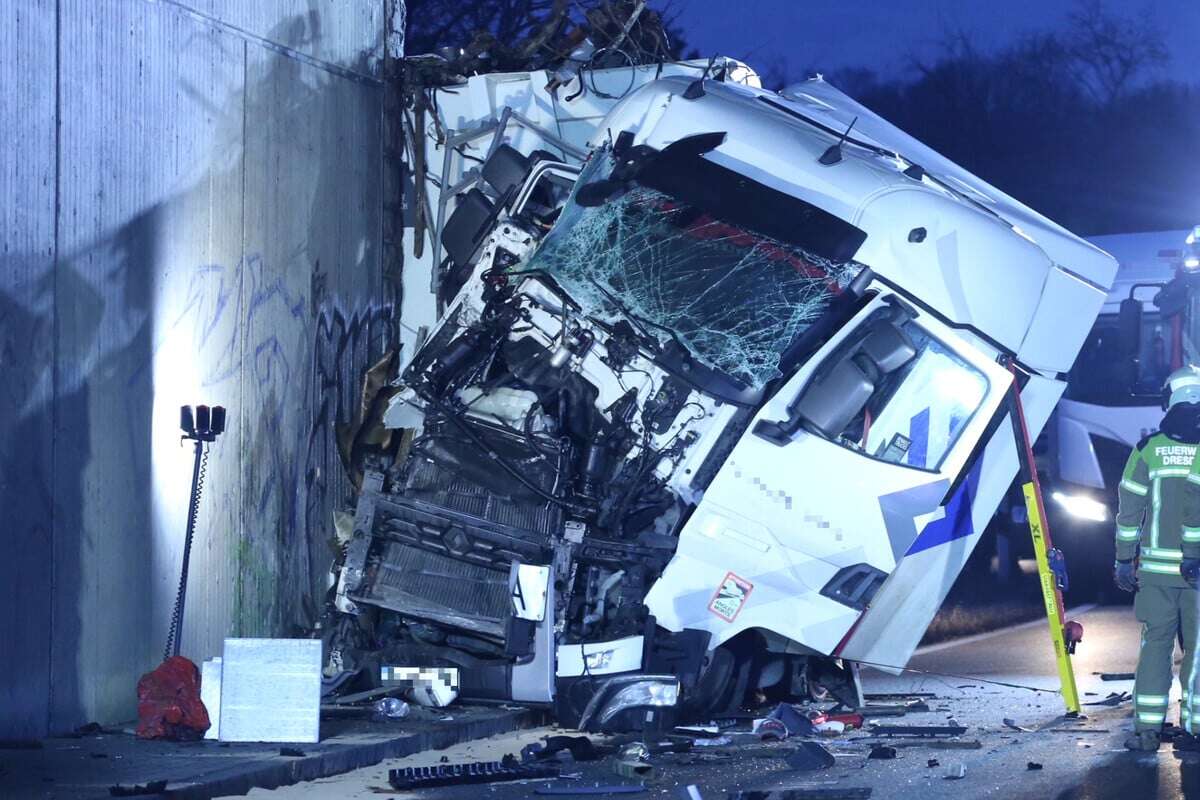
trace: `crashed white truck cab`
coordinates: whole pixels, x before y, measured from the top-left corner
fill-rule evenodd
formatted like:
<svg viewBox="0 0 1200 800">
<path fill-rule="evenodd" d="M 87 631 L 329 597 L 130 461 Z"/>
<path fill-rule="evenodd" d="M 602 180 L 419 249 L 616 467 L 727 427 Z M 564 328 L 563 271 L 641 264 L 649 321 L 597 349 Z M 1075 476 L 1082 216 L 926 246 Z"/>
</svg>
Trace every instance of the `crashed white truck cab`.
<svg viewBox="0 0 1200 800">
<path fill-rule="evenodd" d="M 443 172 L 438 207 L 455 208 L 436 232 L 447 258 L 434 267 L 430 325 L 404 363 L 386 420 L 412 437 L 401 459 L 366 479 L 337 589 L 342 610 L 387 614 L 388 659 L 459 668 L 463 695 L 552 704 L 560 723 L 591 730 L 656 727 L 733 710 L 747 697 L 817 697 L 828 690 L 854 703 L 856 663 L 904 666 L 1018 469 L 1005 398 L 1016 375 L 1033 435 L 1044 425 L 1115 274 L 1113 259 L 933 152 L 817 78 L 776 94 L 730 79 L 700 79 L 694 68 L 654 79 L 652 67 L 602 119 L 594 119 L 582 164 L 550 128 L 522 116 L 520 148 L 492 109 L 488 119 L 457 121 L 496 132 L 479 168 L 461 181 Z"/>
</svg>

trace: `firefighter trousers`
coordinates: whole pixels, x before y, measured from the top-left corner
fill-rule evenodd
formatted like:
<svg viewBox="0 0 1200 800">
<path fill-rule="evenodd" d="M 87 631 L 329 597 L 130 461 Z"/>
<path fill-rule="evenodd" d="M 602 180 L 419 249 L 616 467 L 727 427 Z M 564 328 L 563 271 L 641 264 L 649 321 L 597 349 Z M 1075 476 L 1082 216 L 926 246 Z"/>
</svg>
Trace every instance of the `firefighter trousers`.
<svg viewBox="0 0 1200 800">
<path fill-rule="evenodd" d="M 1151 584 L 1142 581 L 1135 595 L 1134 608 L 1136 618 L 1142 625 L 1141 642 L 1134 689 L 1136 731 L 1161 730 L 1167 715 L 1172 673 L 1174 649 L 1177 637 L 1181 640 L 1183 653 L 1180 675 L 1182 694 L 1180 722 L 1190 733 L 1191 729 L 1193 659 L 1197 637 L 1198 612 L 1197 603 L 1200 599 L 1197 590 L 1184 587 Z M 1195 710 L 1200 713 L 1200 697 L 1195 701 Z M 1200 732 L 1200 718 L 1196 729 Z"/>
</svg>

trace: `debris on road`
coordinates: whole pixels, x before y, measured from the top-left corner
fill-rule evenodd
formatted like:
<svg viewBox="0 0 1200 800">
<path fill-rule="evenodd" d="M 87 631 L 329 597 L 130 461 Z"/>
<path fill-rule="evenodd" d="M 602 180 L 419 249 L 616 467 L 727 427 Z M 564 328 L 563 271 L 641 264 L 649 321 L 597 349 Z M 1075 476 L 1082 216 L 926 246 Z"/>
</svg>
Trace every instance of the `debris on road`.
<svg viewBox="0 0 1200 800">
<path fill-rule="evenodd" d="M 389 770 L 389 783 L 394 789 L 405 791 L 438 786 L 476 784 L 544 778 L 558 778 L 561 772 L 557 767 L 541 764 L 521 764 L 512 756 L 507 756 L 501 761 L 462 763 Z"/>
<path fill-rule="evenodd" d="M 1105 706 L 1114 707 L 1132 700 L 1132 695 L 1128 692 L 1123 691 L 1110 693 L 1107 697 L 1101 700 L 1084 703 L 1084 705 L 1091 706 Z"/>
<path fill-rule="evenodd" d="M 940 761 L 935 758 L 931 758 L 927 760 L 927 767 L 934 768 L 940 766 Z"/>
<path fill-rule="evenodd" d="M 654 772 L 654 766 L 650 762 L 650 752 L 644 743 L 634 743 L 623 748 L 613 766 L 614 771 L 620 776 L 628 778 L 650 778 Z"/>
<path fill-rule="evenodd" d="M 373 718 L 378 721 L 393 721 L 405 718 L 409 715 L 410 709 L 409 705 L 404 701 L 394 697 L 387 697 L 376 701 L 373 705 Z"/>
<path fill-rule="evenodd" d="M 1029 761 L 1027 764 L 1027 770 L 1032 771 L 1043 770 L 1043 765 L 1038 762 Z"/>
<path fill-rule="evenodd" d="M 959 762 L 956 762 L 948 765 L 944 777 L 945 779 L 952 780 L 963 779 L 966 775 L 966 770 L 965 765 Z"/>
<path fill-rule="evenodd" d="M 1126 673 L 1093 673 L 1095 674 L 1099 674 L 1101 681 L 1117 681 L 1134 680 L 1135 674 L 1131 672 Z"/>
<path fill-rule="evenodd" d="M 864 721 L 864 715 L 861 713 L 843 713 L 841 714 L 826 714 L 827 721 L 832 722 L 841 722 L 846 730 L 858 729 L 863 727 Z"/>
<path fill-rule="evenodd" d="M 714 738 L 698 738 L 693 741 L 693 746 L 704 747 L 719 747 L 726 746 L 732 743 L 732 739 L 728 736 L 721 736 Z"/>
<path fill-rule="evenodd" d="M 1034 729 L 1018 725 L 1013 719 L 1005 718 L 1002 721 L 1005 727 L 1021 732 L 1025 732 L 1027 733 L 1034 732 Z"/>
<path fill-rule="evenodd" d="M 598 760 L 611 752 L 611 748 L 597 747 L 590 738 L 583 736 L 556 735 L 544 737 L 542 744 L 535 743 L 527 745 L 521 751 L 522 761 L 539 760 L 546 760 L 557 756 L 564 751 L 568 752 L 572 760 L 579 762 L 593 761 Z"/>
<path fill-rule="evenodd" d="M 298 748 L 288 747 L 281 747 L 279 751 L 280 756 L 296 758 L 306 757 L 306 753 Z"/>
<path fill-rule="evenodd" d="M 788 734 L 787 726 L 781 720 L 771 717 L 759 719 L 754 721 L 752 731 L 755 734 L 761 739 L 765 741 L 774 740 L 783 740 L 787 738 Z"/>
<path fill-rule="evenodd" d="M 815 733 L 817 725 L 825 723 L 828 719 L 822 714 L 818 714 L 810 718 L 802 714 L 794 705 L 787 703 L 780 703 L 769 713 L 768 718 L 780 721 L 786 729 L 786 736 L 811 735 Z"/>
<path fill-rule="evenodd" d="M 785 757 L 786 763 L 793 769 L 801 771 L 812 771 L 829 768 L 835 764 L 835 758 L 827 749 L 815 742 L 801 741 L 793 752 Z"/>
<path fill-rule="evenodd" d="M 873 746 L 868 756 L 868 759 L 888 760 L 897 758 L 896 747 L 881 745 Z"/>
</svg>

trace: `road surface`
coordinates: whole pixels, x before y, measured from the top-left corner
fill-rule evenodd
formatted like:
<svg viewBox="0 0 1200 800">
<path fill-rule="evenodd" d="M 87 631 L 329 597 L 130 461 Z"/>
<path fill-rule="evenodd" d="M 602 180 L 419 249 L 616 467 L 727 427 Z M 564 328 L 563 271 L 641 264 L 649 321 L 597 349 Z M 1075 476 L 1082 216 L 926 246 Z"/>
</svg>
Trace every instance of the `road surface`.
<svg viewBox="0 0 1200 800">
<path fill-rule="evenodd" d="M 1156 754 L 1129 754 L 1121 745 L 1131 726 L 1129 702 L 1117 707 L 1089 706 L 1085 722 L 1060 721 L 1063 708 L 1058 695 L 981 683 L 979 678 L 1057 689 L 1055 665 L 1044 621 L 924 649 L 915 656 L 910 667 L 971 678 L 906 673 L 898 677 L 868 670 L 863 676 L 867 692 L 934 692 L 929 711 L 877 720 L 885 724 L 946 725 L 951 718 L 969 729 L 962 738 L 981 742 L 978 750 L 935 749 L 927 745 L 899 748 L 896 760 L 867 759 L 870 739 L 859 732 L 823 742 L 836 758 L 834 767 L 818 772 L 792 772 L 780 758 L 792 744 L 778 744 L 775 754 L 756 743 L 736 744 L 724 754 L 713 751 L 657 757 L 655 779 L 639 797 L 682 797 L 681 788 L 694 783 L 706 800 L 723 800 L 733 791 L 759 788 L 870 789 L 872 798 L 1027 798 L 1069 800 L 1097 800 L 1137 798 L 1200 798 L 1200 755 L 1177 755 L 1166 745 Z M 444 755 L 451 761 L 492 760 L 558 730 L 546 728 L 478 742 L 367 768 L 334 778 L 268 792 L 255 790 L 249 797 L 272 800 L 373 798 L 387 790 L 388 768 L 436 764 Z M 1102 682 L 1096 673 L 1133 671 L 1139 632 L 1128 606 L 1089 609 L 1077 617 L 1085 626 L 1085 638 L 1074 660 L 1083 701 L 1096 701 L 1115 691 L 1132 691 L 1132 682 Z M 529 797 L 539 784 L 499 785 L 430 789 L 414 794 L 388 793 L 392 796 L 444 800 L 487 797 L 502 800 Z M 565 765 L 564 771 L 582 774 L 576 784 L 622 782 L 607 762 Z M 945 773 L 961 764 L 966 777 L 950 780 Z M 1005 727 L 1006 717 L 1030 732 Z M 1029 770 L 1029 761 L 1043 765 L 1040 770 Z"/>
</svg>

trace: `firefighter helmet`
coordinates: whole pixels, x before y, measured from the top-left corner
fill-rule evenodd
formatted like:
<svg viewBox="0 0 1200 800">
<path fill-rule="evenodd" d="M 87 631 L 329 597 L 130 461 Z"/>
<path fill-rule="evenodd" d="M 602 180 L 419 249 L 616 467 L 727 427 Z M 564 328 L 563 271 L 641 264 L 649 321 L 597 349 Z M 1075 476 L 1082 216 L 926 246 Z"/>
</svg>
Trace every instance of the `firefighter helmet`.
<svg viewBox="0 0 1200 800">
<path fill-rule="evenodd" d="M 1200 404 L 1200 369 L 1194 365 L 1187 365 L 1173 372 L 1166 380 L 1163 391 L 1164 409 L 1168 409 L 1179 403 L 1191 403 Z"/>
</svg>

